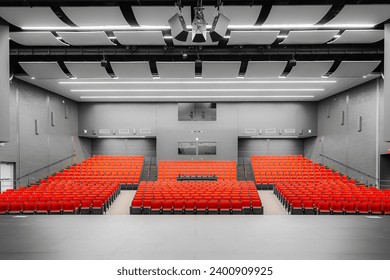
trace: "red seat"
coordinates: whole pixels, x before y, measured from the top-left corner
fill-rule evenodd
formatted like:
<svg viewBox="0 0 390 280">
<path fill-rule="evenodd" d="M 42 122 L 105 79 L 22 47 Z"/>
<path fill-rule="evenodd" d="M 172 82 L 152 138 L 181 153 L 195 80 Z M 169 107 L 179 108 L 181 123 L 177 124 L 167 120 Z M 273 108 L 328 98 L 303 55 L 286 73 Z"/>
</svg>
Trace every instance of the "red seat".
<svg viewBox="0 0 390 280">
<path fill-rule="evenodd" d="M 382 210 L 384 215 L 390 215 L 390 203 L 384 203 L 382 206 Z"/>
<path fill-rule="evenodd" d="M 237 200 L 231 200 L 231 206 L 233 215 L 234 214 L 243 214 L 243 206 L 241 201 Z"/>
<path fill-rule="evenodd" d="M 162 203 L 162 208 L 163 214 L 173 214 L 173 201 L 171 200 L 164 200 Z"/>
<path fill-rule="evenodd" d="M 132 202 L 130 210 L 130 214 L 141 214 L 142 212 L 142 199 L 136 199 L 134 198 Z"/>
<path fill-rule="evenodd" d="M 78 214 L 78 208 L 75 202 L 71 201 L 69 202 L 64 202 L 63 207 L 63 214 Z"/>
<path fill-rule="evenodd" d="M 39 214 L 49 214 L 50 208 L 50 204 L 47 202 L 41 202 L 41 201 L 36 203 L 36 213 Z"/>
<path fill-rule="evenodd" d="M 367 214 L 369 214 L 369 210 L 368 205 L 367 203 L 360 202 L 356 204 L 356 208 L 357 214 L 369 215 Z"/>
<path fill-rule="evenodd" d="M 63 203 L 61 202 L 51 202 L 50 205 L 50 214 L 62 214 L 63 207 Z"/>
<path fill-rule="evenodd" d="M 9 203 L 1 202 L 0 203 L 0 214 L 3 215 L 8 213 L 9 205 Z"/>
<path fill-rule="evenodd" d="M 23 210 L 23 214 L 35 214 L 36 212 L 36 203 L 34 202 L 24 202 Z"/>
<path fill-rule="evenodd" d="M 153 200 L 151 203 L 151 214 L 161 214 L 162 210 L 161 208 L 162 202 L 161 200 Z"/>
<path fill-rule="evenodd" d="M 293 214 L 303 214 L 303 208 L 302 201 L 300 200 L 292 200 L 290 204 L 290 213 Z"/>
<path fill-rule="evenodd" d="M 104 214 L 104 201 L 100 199 L 95 199 L 97 200 L 93 200 L 91 206 L 91 214 Z"/>
<path fill-rule="evenodd" d="M 347 202 L 345 203 L 344 204 L 344 213 L 347 214 L 356 214 L 356 203 L 354 202 Z"/>
<path fill-rule="evenodd" d="M 334 214 L 343 214 L 344 212 L 343 207 L 343 203 L 339 202 L 332 202 L 331 205 L 331 213 Z"/>
<path fill-rule="evenodd" d="M 91 204 L 92 204 L 91 200 L 83 200 L 81 201 L 80 210 L 80 214 L 90 214 L 91 212 Z"/>
<path fill-rule="evenodd" d="M 263 214 L 263 209 L 262 204 L 260 200 L 261 199 L 255 199 L 251 202 L 253 214 Z"/>
<path fill-rule="evenodd" d="M 369 206 L 369 210 L 370 214 L 375 215 L 382 215 L 382 207 L 380 203 L 370 203 Z"/>
<path fill-rule="evenodd" d="M 302 203 L 303 210 L 304 214 L 313 214 L 315 213 L 314 208 L 314 204 L 312 200 L 303 200 Z"/>
<path fill-rule="evenodd" d="M 219 212 L 219 204 L 218 200 L 212 199 L 214 200 L 209 200 L 207 203 L 207 209 L 208 214 L 218 214 Z"/>
<path fill-rule="evenodd" d="M 200 200 L 196 201 L 196 213 L 199 214 L 205 214 L 207 209 L 207 201 L 205 200 Z"/>
<path fill-rule="evenodd" d="M 23 203 L 19 202 L 13 202 L 9 204 L 8 214 L 21 214 L 23 210 Z"/>
<path fill-rule="evenodd" d="M 188 200 L 186 201 L 185 202 L 185 207 L 184 205 L 185 214 L 194 214 L 195 205 L 195 201 L 193 200 Z"/>
<path fill-rule="evenodd" d="M 177 200 L 173 202 L 175 203 L 174 204 L 173 206 L 174 210 L 174 214 L 183 214 L 184 212 L 184 201 L 182 200 Z"/>
<path fill-rule="evenodd" d="M 317 214 L 330 214 L 331 210 L 330 209 L 330 202 L 326 201 L 322 201 L 318 203 L 317 208 Z"/>
<path fill-rule="evenodd" d="M 220 200 L 219 205 L 219 213 L 222 214 L 229 214 L 231 213 L 231 209 L 230 200 Z"/>
</svg>

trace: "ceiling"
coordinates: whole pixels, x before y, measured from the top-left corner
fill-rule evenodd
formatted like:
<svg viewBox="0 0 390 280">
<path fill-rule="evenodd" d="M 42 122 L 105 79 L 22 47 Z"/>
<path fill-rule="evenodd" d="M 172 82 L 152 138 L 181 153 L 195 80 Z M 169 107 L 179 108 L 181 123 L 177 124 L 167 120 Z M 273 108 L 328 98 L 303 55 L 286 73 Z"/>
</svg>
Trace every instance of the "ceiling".
<svg viewBox="0 0 390 280">
<path fill-rule="evenodd" d="M 390 4 L 386 1 L 317 1 L 314 6 L 311 1 L 226 1 L 221 11 L 230 21 L 224 40 L 212 42 L 208 28 L 207 43 L 192 43 L 190 33 L 185 43 L 172 38 L 168 20 L 176 12 L 173 1 L 15 1 L 0 1 L 0 16 L 10 27 L 11 75 L 79 102 L 124 101 L 144 102 L 207 101 L 273 101 L 294 100 L 317 101 L 380 76 L 383 68 L 383 56 L 384 24 L 390 20 Z M 196 1 L 182 1 L 185 23 L 190 26 Z M 213 21 L 216 1 L 203 1 L 205 19 L 209 26 Z M 108 61 L 101 65 L 102 60 Z"/>
</svg>

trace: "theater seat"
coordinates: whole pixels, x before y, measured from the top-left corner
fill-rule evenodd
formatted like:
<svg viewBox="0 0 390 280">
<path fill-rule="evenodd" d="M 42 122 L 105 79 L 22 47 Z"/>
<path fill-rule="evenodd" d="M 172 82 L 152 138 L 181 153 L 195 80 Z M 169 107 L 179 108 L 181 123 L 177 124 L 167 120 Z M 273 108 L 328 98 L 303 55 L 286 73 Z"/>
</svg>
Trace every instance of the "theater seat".
<svg viewBox="0 0 390 280">
<path fill-rule="evenodd" d="M 89 200 L 83 200 L 82 202 L 81 200 L 80 213 L 81 214 L 90 214 L 91 212 L 91 201 Z"/>
<path fill-rule="evenodd" d="M 78 208 L 74 202 L 64 202 L 63 207 L 63 214 L 74 214 L 72 215 L 78 214 Z"/>
<path fill-rule="evenodd" d="M 303 206 L 301 200 L 292 200 L 290 204 L 290 212 L 292 215 L 303 214 Z"/>
<path fill-rule="evenodd" d="M 207 211 L 208 209 L 207 213 L 210 214 L 218 214 L 219 212 L 219 204 L 218 200 L 214 200 L 216 199 L 213 200 L 209 200 L 207 204 Z"/>
<path fill-rule="evenodd" d="M 173 204 L 174 210 L 174 214 L 176 215 L 180 214 L 184 214 L 184 201 L 182 200 L 177 200 L 175 201 L 174 202 L 174 206 Z"/>
<path fill-rule="evenodd" d="M 8 203 L 0 202 L 0 215 L 4 215 L 8 213 L 9 205 Z"/>
<path fill-rule="evenodd" d="M 369 206 L 369 210 L 371 215 L 382 215 L 382 208 L 380 203 L 370 203 Z"/>
<path fill-rule="evenodd" d="M 331 212 L 330 207 L 330 203 L 327 201 L 320 201 L 317 206 L 317 214 L 322 215 L 330 214 Z"/>
<path fill-rule="evenodd" d="M 219 210 L 220 208 L 219 213 L 222 214 L 231 214 L 231 209 L 230 200 L 220 200 L 219 205 Z"/>
<path fill-rule="evenodd" d="M 196 214 L 206 214 L 207 210 L 207 201 L 205 200 L 200 200 L 196 202 Z"/>
<path fill-rule="evenodd" d="M 363 215 L 367 215 L 369 214 L 369 210 L 368 205 L 367 203 L 357 203 L 356 206 L 356 210 L 357 214 Z"/>
<path fill-rule="evenodd" d="M 343 203 L 339 202 L 332 202 L 331 205 L 331 214 L 334 215 L 342 215 L 344 212 L 343 207 Z"/>
<path fill-rule="evenodd" d="M 185 215 L 189 215 L 194 214 L 195 206 L 195 201 L 193 200 L 188 200 L 186 201 L 185 202 L 184 208 L 185 212 L 184 210 Z"/>
<path fill-rule="evenodd" d="M 162 210 L 161 205 L 162 204 L 161 200 L 153 200 L 151 203 L 151 214 L 162 214 Z"/>
<path fill-rule="evenodd" d="M 306 215 L 311 215 L 315 214 L 314 204 L 312 200 L 304 200 L 302 201 L 303 213 Z"/>
<path fill-rule="evenodd" d="M 231 202 L 232 214 L 243 214 L 242 203 L 241 201 L 237 200 L 232 200 Z"/>
<path fill-rule="evenodd" d="M 351 215 L 356 214 L 356 203 L 352 202 L 348 202 L 344 203 L 344 213 L 348 215 Z"/>
<path fill-rule="evenodd" d="M 61 214 L 62 214 L 63 206 L 62 202 L 51 202 L 50 205 L 50 212 L 48 212 L 52 215 L 58 214 L 56 215 Z"/>
<path fill-rule="evenodd" d="M 262 204 L 260 200 L 252 200 L 252 208 L 253 214 L 260 215 L 264 214 L 263 213 L 263 209 Z"/>
<path fill-rule="evenodd" d="M 141 199 L 137 200 L 135 198 L 132 202 L 130 209 L 130 214 L 135 215 L 143 214 L 142 213 L 142 201 Z"/>
<path fill-rule="evenodd" d="M 50 204 L 47 202 L 37 202 L 36 207 L 36 214 L 49 214 L 50 208 Z"/>
<path fill-rule="evenodd" d="M 19 202 L 13 202 L 9 204 L 8 214 L 17 215 L 22 213 L 23 211 L 23 203 Z"/>
<path fill-rule="evenodd" d="M 24 202 L 23 213 L 23 214 L 27 215 L 31 215 L 36 213 L 36 204 L 33 202 Z"/>
<path fill-rule="evenodd" d="M 173 214 L 173 201 L 171 200 L 164 200 L 162 204 L 162 213 L 165 214 Z"/>
<path fill-rule="evenodd" d="M 390 203 L 384 203 L 382 206 L 383 214 L 386 215 L 390 215 Z"/>
<path fill-rule="evenodd" d="M 105 208 L 104 203 L 103 201 L 98 199 L 99 200 L 93 200 L 91 206 L 91 214 L 104 214 L 104 210 Z"/>
</svg>

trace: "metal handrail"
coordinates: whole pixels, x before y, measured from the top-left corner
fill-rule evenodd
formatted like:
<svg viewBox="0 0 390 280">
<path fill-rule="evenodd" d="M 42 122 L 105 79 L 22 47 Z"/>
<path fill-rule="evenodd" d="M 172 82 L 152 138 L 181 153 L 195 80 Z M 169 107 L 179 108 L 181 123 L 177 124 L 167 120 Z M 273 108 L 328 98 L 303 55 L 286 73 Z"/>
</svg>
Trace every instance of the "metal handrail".
<svg viewBox="0 0 390 280">
<path fill-rule="evenodd" d="M 77 155 L 76 154 L 72 154 L 72 155 L 57 161 L 48 165 L 38 169 L 34 171 L 19 177 L 16 179 L 17 181 L 21 179 L 29 176 L 33 174 L 43 170 L 54 165 L 59 163 L 63 161 L 73 157 Z"/>
</svg>

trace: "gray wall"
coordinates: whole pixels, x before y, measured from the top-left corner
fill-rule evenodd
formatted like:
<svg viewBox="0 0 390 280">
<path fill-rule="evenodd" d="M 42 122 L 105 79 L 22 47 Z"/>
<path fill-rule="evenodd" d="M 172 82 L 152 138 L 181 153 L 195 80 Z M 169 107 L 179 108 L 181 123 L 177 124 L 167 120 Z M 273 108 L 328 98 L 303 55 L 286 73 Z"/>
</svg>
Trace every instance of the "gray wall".
<svg viewBox="0 0 390 280">
<path fill-rule="evenodd" d="M 156 158 L 156 138 L 136 139 L 98 139 L 94 138 L 92 141 L 92 155 L 143 155 L 146 157 Z"/>
<path fill-rule="evenodd" d="M 203 158 L 208 159 L 237 160 L 239 150 L 238 145 L 238 136 L 248 137 L 253 136 L 259 136 L 258 132 L 260 128 L 264 130 L 268 128 L 282 129 L 282 137 L 289 137 L 294 138 L 315 136 L 317 132 L 317 104 L 312 102 L 261 102 L 257 103 L 217 103 L 217 121 L 178 121 L 178 103 L 141 104 L 127 103 L 85 103 L 79 104 L 79 135 L 86 137 L 113 136 L 113 130 L 118 134 L 118 129 L 129 129 L 129 136 L 134 136 L 132 132 L 134 128 L 137 136 L 149 136 L 157 138 L 156 144 L 157 156 L 159 160 Z M 199 142 L 217 142 L 217 155 L 193 156 L 178 155 L 178 142 L 194 142 L 197 137 Z M 94 141 L 92 149 L 94 153 L 111 151 L 115 153 L 122 151 L 128 151 L 129 147 L 125 141 L 108 141 L 104 142 Z M 271 139 L 274 144 L 269 147 L 269 151 L 277 152 L 276 143 L 283 145 L 290 142 L 282 139 Z M 285 152 L 302 153 L 302 149 L 287 147 Z M 244 133 L 247 128 L 255 128 L 258 133 L 252 134 Z M 151 134 L 140 134 L 140 128 L 151 129 Z M 99 134 L 99 129 L 109 129 L 109 135 Z M 286 134 L 284 129 L 296 129 L 294 134 Z M 279 136 L 279 132 L 277 135 L 261 135 L 265 137 Z M 295 138 L 291 143 L 302 143 Z M 263 143 L 265 139 L 258 139 L 259 143 Z M 92 130 L 96 131 L 96 135 L 92 135 Z M 303 134 L 298 134 L 302 128 Z M 198 133 L 193 131 L 203 131 Z M 112 143 L 117 143 L 117 147 Z"/>
<path fill-rule="evenodd" d="M 305 140 L 304 145 L 305 156 L 317 161 L 321 162 L 355 178 L 365 181 L 368 179 L 370 183 L 374 184 L 375 180 L 361 174 L 329 160 L 323 158 L 318 154 L 323 154 L 344 164 L 375 177 L 379 177 L 379 154 L 384 153 L 388 146 L 384 141 L 383 130 L 384 108 L 379 106 L 380 103 L 383 98 L 383 80 L 379 78 L 341 93 L 321 101 L 318 106 L 318 137 Z M 358 132 L 358 120 L 361 115 L 362 119 L 362 131 Z M 344 125 L 341 124 L 341 112 L 345 111 L 345 116 Z"/>
<path fill-rule="evenodd" d="M 249 157 L 252 155 L 304 155 L 304 139 L 245 139 L 240 138 L 238 142 L 238 157 Z"/>
<path fill-rule="evenodd" d="M 73 163 L 78 162 L 90 156 L 91 146 L 90 139 L 79 139 L 78 134 L 78 108 L 76 103 L 42 89 L 16 79 L 14 79 L 11 86 L 9 100 L 10 104 L 11 120 L 10 140 L 4 147 L 0 146 L 0 161 L 12 162 L 16 162 L 16 176 L 20 177 L 76 153 L 76 157 L 61 162 L 25 178 L 19 183 L 24 184 L 30 181 L 38 178 L 42 178 Z M 35 134 L 35 120 L 39 121 L 39 135 Z M 51 125 L 51 112 L 54 112 L 54 126 Z M 67 106 L 68 114 L 68 119 L 65 118 L 65 106 Z"/>
<path fill-rule="evenodd" d="M 261 135 L 266 136 L 265 129 L 275 129 L 278 135 L 281 128 L 282 132 L 281 135 L 290 136 L 310 137 L 317 135 L 317 102 L 262 102 L 260 103 L 238 103 L 238 136 L 259 135 L 260 129 L 263 131 Z M 295 133 L 289 134 L 285 134 L 285 129 L 295 129 Z M 245 129 L 255 129 L 255 133 L 245 133 Z M 298 134 L 302 129 L 302 135 Z M 310 129 L 312 133 L 308 133 Z M 269 134 L 271 137 L 273 134 Z"/>
<path fill-rule="evenodd" d="M 8 26 L 0 25 L 0 142 L 4 142 L 9 141 L 10 133 L 10 113 L 9 90 L 9 33 Z"/>
</svg>

